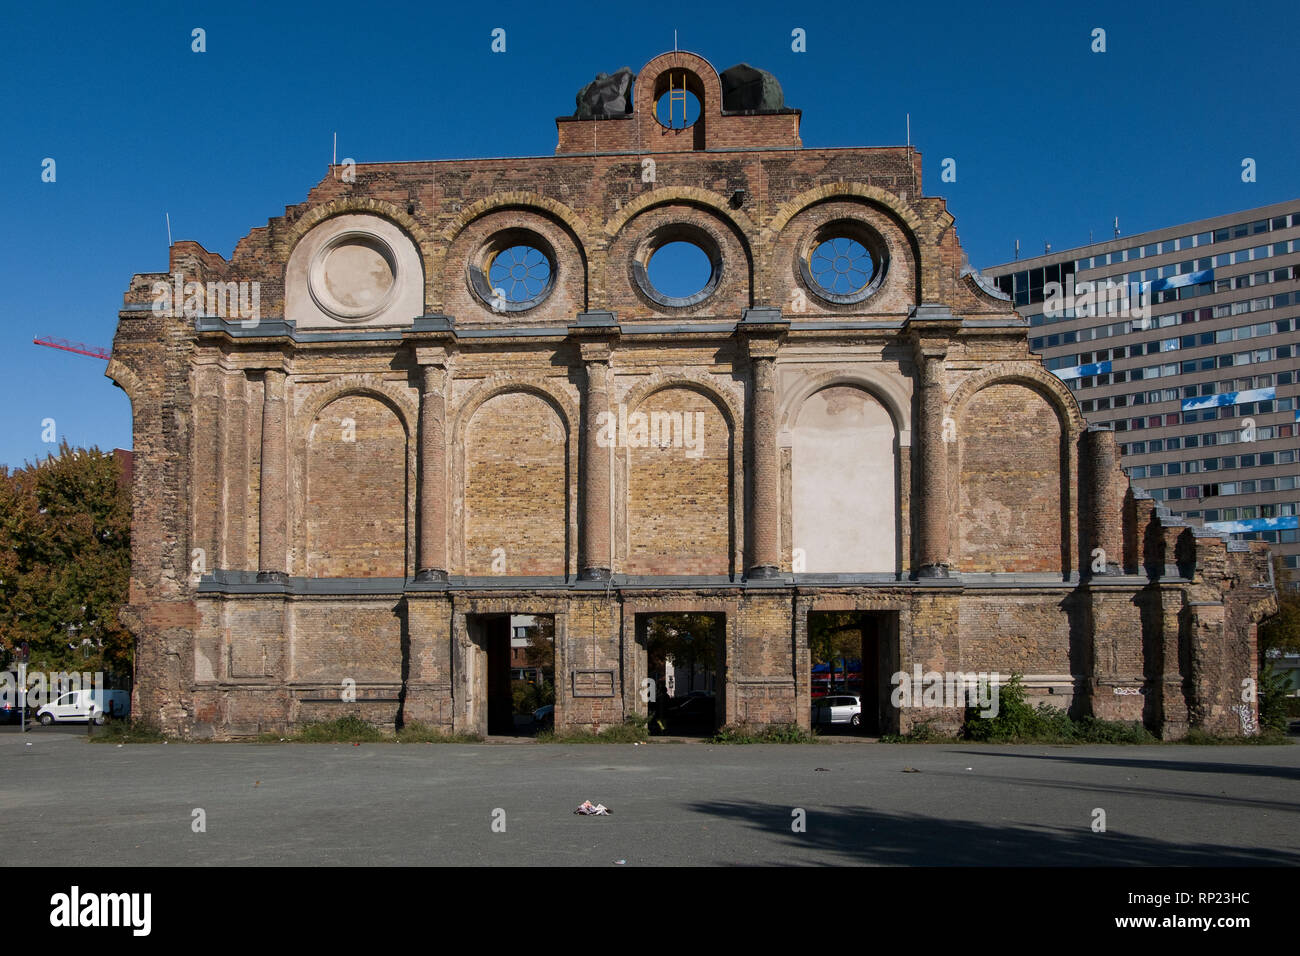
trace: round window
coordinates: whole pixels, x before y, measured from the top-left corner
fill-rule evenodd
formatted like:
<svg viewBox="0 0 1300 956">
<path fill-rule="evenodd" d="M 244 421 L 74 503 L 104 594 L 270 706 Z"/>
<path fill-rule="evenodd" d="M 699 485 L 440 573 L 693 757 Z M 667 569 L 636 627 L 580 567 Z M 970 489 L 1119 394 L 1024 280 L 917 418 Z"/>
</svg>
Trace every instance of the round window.
<svg viewBox="0 0 1300 956">
<path fill-rule="evenodd" d="M 721 255 L 715 242 L 703 229 L 685 224 L 673 224 L 656 229 L 641 244 L 632 262 L 633 277 L 638 288 L 651 302 L 662 307 L 681 308 L 695 305 L 709 297 L 717 286 L 721 276 Z"/>
<path fill-rule="evenodd" d="M 530 231 L 515 229 L 496 234 L 483 246 L 469 268 L 470 284 L 476 295 L 495 312 L 520 312 L 534 307 L 546 299 L 554 285 L 556 270 L 555 257 L 550 245 L 539 235 Z"/>
<path fill-rule="evenodd" d="M 488 274 L 494 297 L 502 297 L 509 303 L 516 304 L 538 298 L 549 284 L 551 275 L 550 262 L 544 253 L 536 247 L 528 245 L 513 245 L 492 256 L 488 269 Z"/>
<path fill-rule="evenodd" d="M 851 295 L 860 291 L 868 285 L 875 273 L 875 265 L 869 252 L 860 242 L 847 236 L 839 236 L 822 242 L 814 249 L 809 264 L 809 270 L 815 284 L 824 291 L 839 295 Z"/>
<path fill-rule="evenodd" d="M 862 301 L 872 294 L 882 282 L 887 261 L 884 242 L 875 232 L 860 222 L 844 220 L 827 224 L 815 232 L 806 246 L 806 253 L 799 258 L 799 270 L 806 285 L 821 298 L 836 304 L 850 304 Z"/>
<path fill-rule="evenodd" d="M 647 267 L 647 276 L 652 286 L 665 297 L 676 298 L 689 298 L 706 288 L 712 275 L 712 264 L 706 252 L 696 244 L 686 241 L 674 241 L 661 246 L 652 254 Z"/>
</svg>

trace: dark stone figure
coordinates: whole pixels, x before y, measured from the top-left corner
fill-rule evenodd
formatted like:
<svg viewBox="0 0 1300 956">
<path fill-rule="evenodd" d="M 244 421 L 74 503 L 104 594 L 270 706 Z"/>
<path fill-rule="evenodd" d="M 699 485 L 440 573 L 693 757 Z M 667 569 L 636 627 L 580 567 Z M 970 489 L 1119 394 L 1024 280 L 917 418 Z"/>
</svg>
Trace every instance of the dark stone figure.
<svg viewBox="0 0 1300 956">
<path fill-rule="evenodd" d="M 772 74 L 743 62 L 722 72 L 720 76 L 724 111 L 733 112 L 757 112 L 776 111 L 784 109 L 784 98 L 780 84 Z"/>
<path fill-rule="evenodd" d="M 580 119 L 588 119 L 628 115 L 632 112 L 631 91 L 634 75 L 630 68 L 625 66 L 613 74 L 600 73 L 577 94 L 577 107 L 573 117 Z"/>
</svg>

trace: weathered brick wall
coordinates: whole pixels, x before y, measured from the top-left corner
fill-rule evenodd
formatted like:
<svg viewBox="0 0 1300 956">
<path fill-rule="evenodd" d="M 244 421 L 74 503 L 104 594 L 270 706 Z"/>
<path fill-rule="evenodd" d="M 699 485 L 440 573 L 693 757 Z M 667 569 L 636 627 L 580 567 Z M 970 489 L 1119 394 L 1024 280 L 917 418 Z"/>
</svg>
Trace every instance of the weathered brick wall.
<svg viewBox="0 0 1300 956">
<path fill-rule="evenodd" d="M 566 567 L 567 525 L 566 493 L 572 477 L 567 474 L 567 433 L 559 414 L 543 399 L 531 393 L 513 392 L 492 397 L 476 410 L 466 433 L 466 470 L 464 508 L 466 527 L 466 574 L 563 575 Z"/>
<path fill-rule="evenodd" d="M 624 676 L 620 668 L 622 656 L 622 610 L 619 603 L 599 595 L 569 600 L 563 634 L 557 626 L 557 689 L 556 728 L 560 729 L 601 726 L 622 723 L 625 713 Z"/>
<path fill-rule="evenodd" d="M 1148 684 L 1146 672 L 1148 654 L 1143 639 L 1144 631 L 1142 610 L 1134 601 L 1128 588 L 1107 587 L 1095 581 L 1089 592 L 1087 633 L 1092 636 L 1086 647 L 1086 672 L 1090 677 L 1090 711 L 1100 719 L 1134 721 L 1144 721 L 1148 695 L 1154 689 Z"/>
<path fill-rule="evenodd" d="M 1061 569 L 1063 532 L 1061 501 L 1061 425 L 1051 405 L 1035 391 L 1015 383 L 993 384 L 975 393 L 956 428 L 961 460 L 959 521 L 960 541 L 956 567 L 969 572 L 1043 572 Z"/>
<path fill-rule="evenodd" d="M 963 667 L 978 671 L 998 672 L 1007 678 L 1013 673 L 1024 675 L 1068 675 L 1072 673 L 1070 655 L 1072 623 L 1068 615 L 1061 612 L 1059 592 L 1056 597 L 1007 590 L 990 593 L 967 593 L 961 603 L 958 622 L 961 638 L 961 663 Z"/>
<path fill-rule="evenodd" d="M 628 448 L 628 553 L 624 568 L 628 574 L 730 574 L 733 531 L 731 526 L 732 502 L 731 462 L 732 449 L 729 425 L 716 404 L 708 397 L 692 389 L 681 387 L 657 390 L 635 409 L 628 409 L 629 418 L 638 411 L 647 415 L 647 428 L 654 423 L 662 444 Z M 675 439 L 677 422 L 690 422 L 692 448 Z M 672 430 L 674 437 L 670 442 L 665 432 Z"/>
<path fill-rule="evenodd" d="M 961 599 L 955 594 L 938 593 L 934 594 L 918 594 L 911 602 L 909 626 L 900 637 L 900 671 L 910 673 L 918 664 L 923 672 L 955 672 L 965 669 L 961 651 Z M 927 723 L 940 732 L 957 733 L 965 717 L 965 707 L 922 707 L 915 699 L 910 706 L 899 710 L 899 729 L 905 734 L 918 724 Z"/>
<path fill-rule="evenodd" d="M 307 485 L 305 493 L 305 518 L 307 538 L 306 575 L 312 577 L 404 577 L 406 573 L 407 435 L 395 412 L 373 397 L 352 394 L 334 401 L 320 411 L 311 427 L 307 443 Z"/>
<path fill-rule="evenodd" d="M 728 649 L 728 681 L 730 690 L 727 715 L 729 722 L 753 726 L 780 723 L 789 724 L 800 723 L 801 698 L 796 689 L 795 674 L 794 634 L 791 624 L 791 600 L 787 594 L 746 594 L 740 600 L 732 627 L 727 629 L 732 641 Z"/>
<path fill-rule="evenodd" d="M 322 683 L 338 688 L 346 678 L 359 684 L 376 683 L 400 684 L 402 669 L 402 629 L 401 610 L 393 600 L 385 598 L 376 600 L 353 599 L 349 601 L 302 601 L 292 603 L 292 629 L 293 677 L 294 681 Z M 340 610 L 347 614 L 348 627 L 340 628 L 338 624 Z"/>
</svg>

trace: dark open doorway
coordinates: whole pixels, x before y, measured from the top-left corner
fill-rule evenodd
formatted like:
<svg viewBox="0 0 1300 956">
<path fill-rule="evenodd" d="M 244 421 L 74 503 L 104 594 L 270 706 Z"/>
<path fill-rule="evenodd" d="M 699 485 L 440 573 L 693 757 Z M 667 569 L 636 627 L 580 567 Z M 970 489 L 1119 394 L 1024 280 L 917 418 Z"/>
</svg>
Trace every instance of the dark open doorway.
<svg viewBox="0 0 1300 956">
<path fill-rule="evenodd" d="M 897 613 L 870 611 L 809 612 L 808 628 L 811 665 L 811 719 L 813 727 L 821 733 L 849 733 L 876 736 L 897 727 L 896 717 L 892 721 L 888 706 L 889 677 L 896 668 Z"/>
<path fill-rule="evenodd" d="M 712 736 L 725 720 L 725 614 L 714 612 L 681 612 L 657 614 L 638 614 L 636 618 L 637 640 L 646 649 L 648 677 L 653 681 L 653 696 L 648 705 L 651 734 L 679 736 Z"/>
<path fill-rule="evenodd" d="M 553 615 L 529 615 L 515 614 L 510 616 L 511 645 L 510 650 L 510 692 L 514 732 L 518 734 L 532 734 L 553 729 L 555 724 L 556 690 L 555 675 L 555 619 Z"/>
<path fill-rule="evenodd" d="M 495 614 L 467 614 L 467 624 L 482 669 L 471 683 L 471 708 L 489 735 L 528 735 L 554 726 L 555 692 L 554 615 Z"/>
</svg>

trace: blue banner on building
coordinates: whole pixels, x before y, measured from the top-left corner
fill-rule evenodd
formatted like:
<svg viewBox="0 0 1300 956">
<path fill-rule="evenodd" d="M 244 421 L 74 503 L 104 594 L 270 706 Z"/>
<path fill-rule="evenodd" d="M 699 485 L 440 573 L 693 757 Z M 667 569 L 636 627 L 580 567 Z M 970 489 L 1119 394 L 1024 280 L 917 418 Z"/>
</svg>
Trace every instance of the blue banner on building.
<svg viewBox="0 0 1300 956">
<path fill-rule="evenodd" d="M 1153 293 L 1210 282 L 1214 280 L 1214 269 L 1209 269 L 1148 281 L 1141 284 L 1144 291 L 1148 290 Z"/>
<path fill-rule="evenodd" d="M 1182 400 L 1181 407 L 1183 411 L 1188 411 L 1214 407 L 1233 406 L 1250 402 L 1270 400 L 1275 400 L 1275 387 L 1231 392 Z"/>
<path fill-rule="evenodd" d="M 1064 380 L 1109 373 L 1112 369 L 1111 360 L 1101 362 L 1060 369 L 1053 372 L 1057 377 Z"/>
<path fill-rule="evenodd" d="M 1203 528 L 1222 533 L 1244 533 L 1264 531 L 1297 529 L 1297 516 L 1282 517 L 1253 519 L 1233 521 L 1206 522 Z"/>
</svg>

